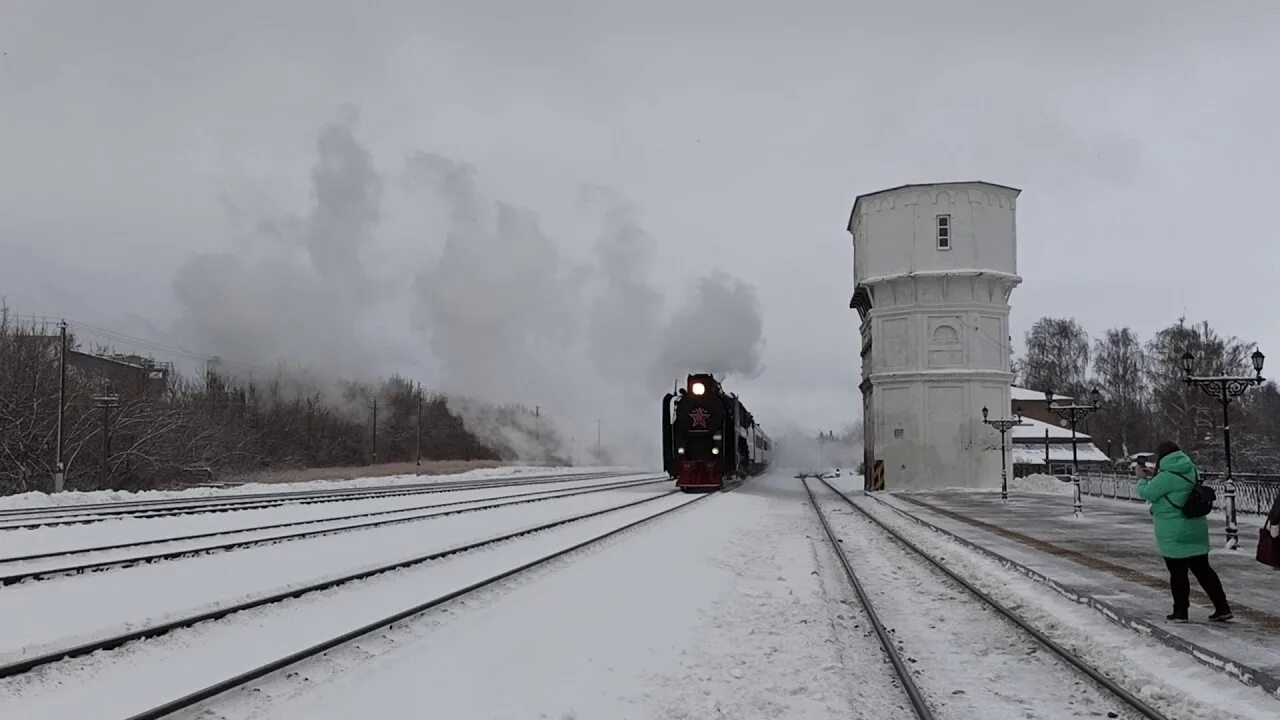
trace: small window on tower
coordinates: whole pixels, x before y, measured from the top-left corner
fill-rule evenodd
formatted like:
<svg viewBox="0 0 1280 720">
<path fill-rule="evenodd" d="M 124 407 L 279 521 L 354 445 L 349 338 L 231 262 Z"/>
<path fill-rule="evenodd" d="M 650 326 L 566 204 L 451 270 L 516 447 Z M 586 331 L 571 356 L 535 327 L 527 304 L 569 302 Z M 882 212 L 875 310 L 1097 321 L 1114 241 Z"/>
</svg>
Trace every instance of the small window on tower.
<svg viewBox="0 0 1280 720">
<path fill-rule="evenodd" d="M 936 219 L 937 250 L 949 250 L 951 247 L 951 219 L 950 215 L 938 215 Z"/>
</svg>

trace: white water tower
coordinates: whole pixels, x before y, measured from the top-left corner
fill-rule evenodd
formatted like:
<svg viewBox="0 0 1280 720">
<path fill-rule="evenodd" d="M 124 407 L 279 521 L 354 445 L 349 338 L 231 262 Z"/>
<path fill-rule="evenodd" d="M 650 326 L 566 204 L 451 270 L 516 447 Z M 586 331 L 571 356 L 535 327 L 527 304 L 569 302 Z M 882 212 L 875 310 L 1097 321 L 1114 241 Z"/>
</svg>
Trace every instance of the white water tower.
<svg viewBox="0 0 1280 720">
<path fill-rule="evenodd" d="M 994 418 L 1009 415 L 1012 380 L 1008 319 L 1010 293 L 1021 281 L 1016 270 L 1015 208 L 1020 190 L 980 181 L 902 186 L 858 196 L 847 227 L 853 237 L 855 288 L 850 306 L 860 313 L 866 487 L 896 490 L 947 487 L 1000 487 L 1000 435 L 982 422 L 981 409 L 986 405 Z"/>
</svg>

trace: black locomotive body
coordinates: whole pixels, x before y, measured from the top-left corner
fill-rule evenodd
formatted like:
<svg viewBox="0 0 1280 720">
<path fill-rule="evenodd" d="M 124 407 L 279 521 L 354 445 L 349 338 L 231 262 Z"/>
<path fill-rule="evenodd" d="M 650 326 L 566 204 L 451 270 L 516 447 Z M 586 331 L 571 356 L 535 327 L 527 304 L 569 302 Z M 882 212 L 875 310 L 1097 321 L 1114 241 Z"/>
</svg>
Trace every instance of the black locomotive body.
<svg viewBox="0 0 1280 720">
<path fill-rule="evenodd" d="M 664 467 L 679 488 L 687 492 L 719 490 L 730 482 L 760 473 L 768 466 L 772 449 L 770 440 L 736 396 L 726 392 L 710 372 L 688 375 L 685 387 L 665 396 L 663 404 L 663 443 Z"/>
</svg>

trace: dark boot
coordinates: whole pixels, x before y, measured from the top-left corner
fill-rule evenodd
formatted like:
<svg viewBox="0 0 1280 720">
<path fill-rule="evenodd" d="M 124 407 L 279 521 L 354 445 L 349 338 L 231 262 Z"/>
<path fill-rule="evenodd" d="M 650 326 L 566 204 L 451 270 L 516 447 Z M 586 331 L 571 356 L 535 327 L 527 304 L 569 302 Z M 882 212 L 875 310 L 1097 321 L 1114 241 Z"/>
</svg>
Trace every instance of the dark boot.
<svg viewBox="0 0 1280 720">
<path fill-rule="evenodd" d="M 1173 623 L 1189 623 L 1188 613 L 1186 609 L 1179 610 L 1175 608 L 1175 610 L 1170 614 L 1166 616 L 1166 620 Z"/>
<path fill-rule="evenodd" d="M 1234 618 L 1220 579 L 1209 563 L 1209 557 L 1205 555 L 1186 559 L 1189 568 L 1213 603 L 1215 611 L 1208 619 L 1215 622 L 1225 622 Z"/>
</svg>

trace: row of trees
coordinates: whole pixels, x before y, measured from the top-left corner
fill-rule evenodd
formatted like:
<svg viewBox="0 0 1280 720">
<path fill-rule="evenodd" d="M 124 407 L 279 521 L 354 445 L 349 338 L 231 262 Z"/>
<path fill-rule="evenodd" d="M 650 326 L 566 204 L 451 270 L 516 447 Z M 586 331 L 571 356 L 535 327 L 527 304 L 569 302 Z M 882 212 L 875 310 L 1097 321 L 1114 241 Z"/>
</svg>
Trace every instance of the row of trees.
<svg viewBox="0 0 1280 720">
<path fill-rule="evenodd" d="M 1113 455 L 1152 450 L 1160 439 L 1170 438 L 1192 453 L 1206 469 L 1225 466 L 1221 435 L 1222 410 L 1219 402 L 1185 383 L 1182 356 L 1189 351 L 1195 358 L 1194 375 L 1254 375 L 1250 357 L 1256 345 L 1238 338 L 1222 336 L 1205 323 L 1178 322 L 1163 329 L 1144 343 L 1131 328 L 1109 329 L 1094 340 L 1074 319 L 1045 317 L 1037 321 L 1026 335 L 1026 353 L 1017 366 L 1020 384 L 1034 390 L 1049 390 L 1085 400 L 1088 390 L 1096 387 L 1103 395 L 1103 407 L 1086 421 L 1097 445 L 1105 451 L 1110 441 Z M 1280 470 L 1280 391 L 1274 382 L 1268 382 L 1232 403 L 1233 464 L 1241 472 L 1275 472 Z"/>
<path fill-rule="evenodd" d="M 140 489 L 171 486 L 194 476 L 279 468 L 358 466 L 374 461 L 373 403 L 378 402 L 376 459 L 380 462 L 410 461 L 415 457 L 421 403 L 421 446 L 423 459 L 500 459 L 504 447 L 490 447 L 470 432 L 441 395 L 425 394 L 407 379 L 396 377 L 374 384 L 348 383 L 329 393 L 305 389 L 282 371 L 265 380 L 242 380 L 211 374 L 198 380 L 170 373 L 149 383 L 120 382 L 74 366 L 67 367 L 63 432 L 67 489 Z M 44 327 L 18 325 L 0 313 L 0 494 L 50 489 L 55 472 L 60 348 L 56 332 Z M 95 399 L 109 394 L 118 397 L 117 405 L 105 409 Z M 78 346 L 73 336 L 68 347 Z"/>
</svg>

